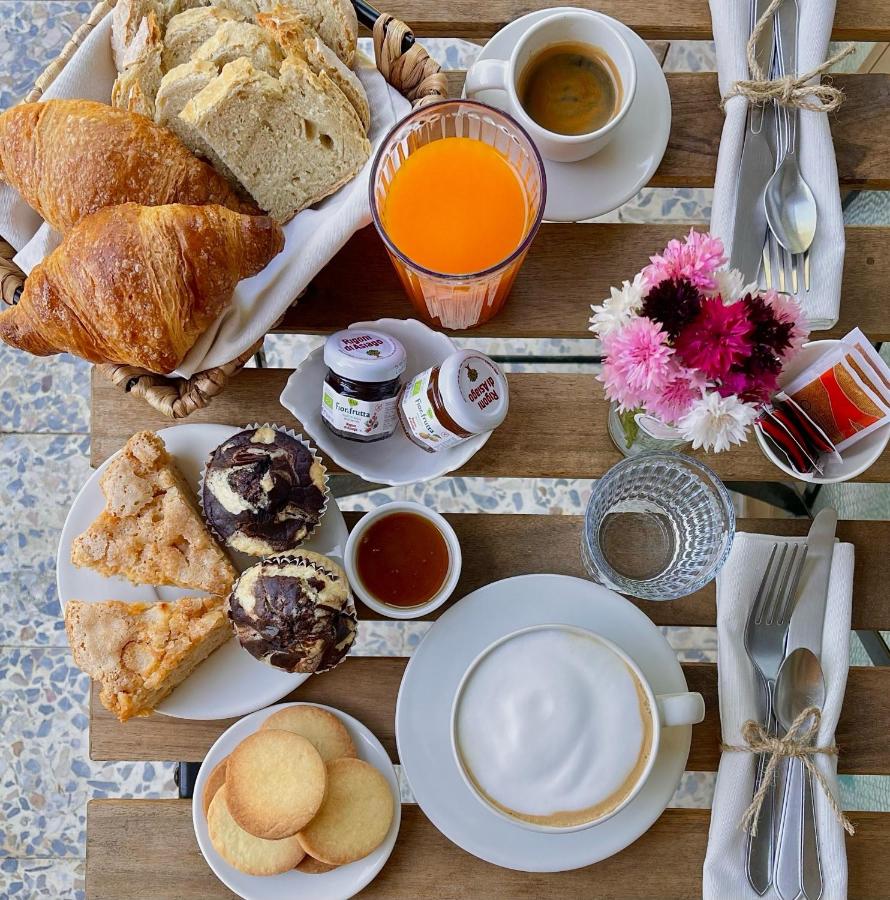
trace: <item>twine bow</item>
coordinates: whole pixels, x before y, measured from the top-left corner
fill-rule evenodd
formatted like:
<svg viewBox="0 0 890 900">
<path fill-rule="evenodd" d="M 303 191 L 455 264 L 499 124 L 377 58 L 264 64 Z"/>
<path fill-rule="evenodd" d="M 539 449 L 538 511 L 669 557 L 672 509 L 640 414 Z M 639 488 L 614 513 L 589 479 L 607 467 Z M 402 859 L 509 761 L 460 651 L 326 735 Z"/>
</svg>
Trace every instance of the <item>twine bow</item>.
<svg viewBox="0 0 890 900">
<path fill-rule="evenodd" d="M 780 105 L 813 111 L 832 112 L 838 109 L 844 98 L 842 91 L 830 84 L 818 82 L 814 84 L 807 83 L 827 72 L 833 65 L 855 52 L 855 45 L 848 44 L 835 54 L 808 72 L 797 76 L 789 75 L 776 79 L 768 80 L 756 57 L 756 45 L 762 30 L 784 0 L 772 0 L 752 30 L 746 50 L 751 79 L 736 81 L 727 93 L 721 99 L 721 109 L 725 108 L 727 101 L 734 96 L 742 96 L 755 105 L 761 105 L 773 100 Z"/>
<path fill-rule="evenodd" d="M 722 744 L 721 749 L 725 751 L 764 754 L 769 756 L 760 784 L 740 822 L 740 828 L 756 836 L 759 814 L 771 782 L 782 759 L 799 759 L 807 771 L 820 787 L 825 795 L 834 816 L 848 834 L 854 835 L 854 828 L 837 803 L 826 779 L 814 762 L 814 757 L 819 754 L 835 756 L 839 753 L 836 746 L 816 747 L 815 743 L 821 719 L 821 713 L 818 707 L 809 707 L 799 714 L 783 737 L 772 735 L 759 723 L 749 720 L 742 727 L 743 746 Z"/>
</svg>

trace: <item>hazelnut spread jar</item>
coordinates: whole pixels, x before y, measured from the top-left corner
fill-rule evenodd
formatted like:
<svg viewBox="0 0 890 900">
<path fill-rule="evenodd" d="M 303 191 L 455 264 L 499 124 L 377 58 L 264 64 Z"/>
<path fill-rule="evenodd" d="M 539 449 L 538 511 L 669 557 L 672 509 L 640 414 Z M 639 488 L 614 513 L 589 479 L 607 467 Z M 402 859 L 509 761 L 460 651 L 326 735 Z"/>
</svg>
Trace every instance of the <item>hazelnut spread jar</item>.
<svg viewBox="0 0 890 900">
<path fill-rule="evenodd" d="M 361 329 L 348 329 L 333 334 L 327 339 L 324 350 L 324 360 L 328 370 L 323 386 L 321 413 L 327 427 L 335 434 L 346 439 L 361 442 L 371 442 L 388 438 L 396 428 L 398 418 L 397 407 L 401 384 L 400 377 L 406 368 L 406 352 L 398 340 L 381 332 Z"/>
<path fill-rule="evenodd" d="M 476 435 L 494 430 L 505 419 L 508 408 L 508 388 L 506 378 L 499 366 L 486 356 L 475 351 L 466 350 L 455 352 L 439 365 L 420 373 L 406 384 L 399 401 L 399 418 L 407 436 L 416 444 L 425 450 L 432 452 L 454 446 Z"/>
</svg>

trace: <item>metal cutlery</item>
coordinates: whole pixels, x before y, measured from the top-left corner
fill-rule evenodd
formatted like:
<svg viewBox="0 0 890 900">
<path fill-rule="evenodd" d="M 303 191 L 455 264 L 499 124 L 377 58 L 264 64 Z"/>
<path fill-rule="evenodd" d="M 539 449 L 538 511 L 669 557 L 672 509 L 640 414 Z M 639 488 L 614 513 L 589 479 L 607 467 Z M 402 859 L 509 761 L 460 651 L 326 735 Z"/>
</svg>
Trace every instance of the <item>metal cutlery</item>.
<svg viewBox="0 0 890 900">
<path fill-rule="evenodd" d="M 745 645 L 748 655 L 760 676 L 767 698 L 764 708 L 764 718 L 771 733 L 776 729 L 773 714 L 773 695 L 777 677 L 785 654 L 786 640 L 793 610 L 797 587 L 808 548 L 800 543 L 786 543 L 774 544 L 753 605 L 746 624 Z M 757 833 L 749 837 L 746 866 L 749 883 L 761 896 L 767 891 L 772 881 L 774 858 L 775 784 L 769 786 L 757 823 Z M 755 792 L 759 786 L 765 766 L 765 757 L 760 757 L 755 784 Z"/>
</svg>

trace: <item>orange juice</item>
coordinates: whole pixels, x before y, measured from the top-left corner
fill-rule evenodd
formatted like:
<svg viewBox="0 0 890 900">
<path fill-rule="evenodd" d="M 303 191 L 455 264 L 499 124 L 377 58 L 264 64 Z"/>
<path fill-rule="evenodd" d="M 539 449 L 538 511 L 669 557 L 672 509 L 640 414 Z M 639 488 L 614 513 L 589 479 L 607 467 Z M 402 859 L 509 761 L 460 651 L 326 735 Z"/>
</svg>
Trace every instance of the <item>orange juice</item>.
<svg viewBox="0 0 890 900">
<path fill-rule="evenodd" d="M 531 215 L 529 199 L 520 175 L 499 150 L 480 140 L 463 137 L 445 137 L 415 149 L 393 174 L 381 212 L 382 224 L 391 241 L 406 257 L 419 266 L 442 274 L 455 275 L 480 272 L 501 262 L 518 248 L 527 232 Z"/>
</svg>

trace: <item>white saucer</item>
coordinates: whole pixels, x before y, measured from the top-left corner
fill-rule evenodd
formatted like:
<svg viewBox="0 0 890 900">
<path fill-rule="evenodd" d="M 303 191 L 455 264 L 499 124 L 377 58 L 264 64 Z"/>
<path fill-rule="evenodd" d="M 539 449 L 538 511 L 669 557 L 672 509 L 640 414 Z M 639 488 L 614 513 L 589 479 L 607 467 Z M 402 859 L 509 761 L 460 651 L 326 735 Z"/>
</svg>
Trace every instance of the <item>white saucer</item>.
<svg viewBox="0 0 890 900">
<path fill-rule="evenodd" d="M 281 404 L 300 420 L 307 433 L 322 452 L 343 468 L 370 482 L 377 482 L 393 486 L 428 480 L 445 475 L 465 464 L 487 442 L 491 432 L 472 437 L 457 445 L 432 453 L 425 451 L 408 439 L 400 425 L 390 437 L 379 442 L 363 443 L 340 438 L 328 429 L 321 416 L 322 385 L 327 373 L 322 346 L 307 356 L 291 375 L 280 397 Z M 441 362 L 458 349 L 452 339 L 417 320 L 384 318 L 378 321 L 353 323 L 348 327 L 377 329 L 398 339 L 405 348 L 408 360 L 403 383 L 424 370 Z"/>
<path fill-rule="evenodd" d="M 286 898 L 313 900 L 344 900 L 356 894 L 369 884 L 381 870 L 391 854 L 399 831 L 401 815 L 400 791 L 393 766 L 384 748 L 374 734 L 358 720 L 338 710 L 323 705 L 291 703 L 261 710 L 235 723 L 213 744 L 200 768 L 195 785 L 192 807 L 194 828 L 198 844 L 210 868 L 225 885 L 245 900 L 280 900 Z M 375 766 L 386 778 L 393 793 L 394 815 L 388 834 L 382 844 L 365 858 L 322 874 L 306 874 L 295 870 L 278 875 L 261 877 L 248 875 L 234 868 L 217 853 L 210 842 L 202 799 L 206 780 L 215 765 L 231 753 L 242 740 L 257 730 L 269 715 L 287 706 L 311 705 L 331 712 L 342 721 L 355 745 L 359 758 Z"/>
<path fill-rule="evenodd" d="M 685 692 L 688 688 L 674 652 L 649 618 L 621 596 L 587 580 L 557 575 L 527 575 L 496 582 L 471 593 L 446 612 L 424 638 L 409 662 L 399 692 L 396 714 L 396 735 L 400 760 L 415 797 L 425 814 L 444 835 L 468 852 L 495 865 L 522 871 L 564 871 L 590 865 L 619 852 L 646 832 L 667 807 L 685 769 L 691 738 L 691 726 L 665 728 L 658 757 L 646 785 L 627 807 L 602 824 L 574 833 L 549 834 L 532 831 L 504 820 L 478 802 L 461 778 L 451 750 L 450 717 L 454 694 L 465 671 L 480 651 L 497 639 L 519 628 L 555 622 L 588 628 L 613 641 L 634 659 L 656 693 Z"/>
<path fill-rule="evenodd" d="M 303 674 L 291 674 L 262 663 L 243 650 L 234 637 L 206 660 L 157 707 L 158 712 L 177 718 L 208 720 L 241 716 L 282 699 L 310 676 Z M 112 456 L 93 473 L 75 498 L 62 531 L 57 560 L 57 586 L 61 606 L 74 599 L 90 602 L 109 600 L 152 602 L 196 595 L 202 592 L 167 587 L 137 586 L 122 578 L 107 578 L 92 569 L 73 566 L 70 557 L 71 545 L 74 539 L 89 527 L 106 505 L 98 482 Z M 157 431 L 188 482 L 196 492 L 203 467 L 211 452 L 240 429 L 230 426 L 207 424 L 181 424 Z M 335 501 L 331 497 L 322 521 L 305 546 L 315 551 L 342 559 L 348 534 L 344 519 Z M 239 554 L 230 554 L 240 572 L 258 560 Z"/>
<path fill-rule="evenodd" d="M 636 95 L 629 111 L 609 144 L 597 154 L 575 163 L 561 163 L 543 159 L 547 182 L 547 195 L 544 218 L 551 221 L 570 222 L 592 218 L 614 210 L 635 195 L 652 177 L 663 158 L 670 133 L 671 117 L 671 101 L 666 79 L 659 63 L 643 39 L 623 23 L 603 15 L 620 32 L 631 48 L 638 70 Z M 541 19 L 561 11 L 579 11 L 572 7 L 557 7 L 533 12 L 512 22 L 496 33 L 480 52 L 477 59 L 506 59 L 524 32 Z M 473 97 L 509 113 L 505 92 L 497 90 L 479 92 Z"/>
</svg>

